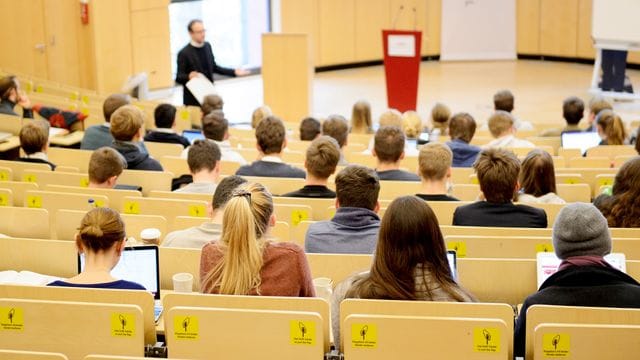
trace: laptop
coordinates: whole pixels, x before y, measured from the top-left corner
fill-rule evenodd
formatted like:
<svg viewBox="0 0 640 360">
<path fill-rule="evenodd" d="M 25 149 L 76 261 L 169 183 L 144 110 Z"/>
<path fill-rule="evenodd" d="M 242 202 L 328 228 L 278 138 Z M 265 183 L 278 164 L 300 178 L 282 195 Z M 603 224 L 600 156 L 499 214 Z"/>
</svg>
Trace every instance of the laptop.
<svg viewBox="0 0 640 360">
<path fill-rule="evenodd" d="M 597 132 L 563 132 L 561 135 L 561 146 L 566 149 L 580 149 L 581 153 L 584 155 L 589 148 L 595 147 L 599 145 L 601 141 L 600 137 Z"/>
<path fill-rule="evenodd" d="M 135 282 L 143 286 L 154 295 L 154 299 L 155 321 L 157 322 L 162 312 L 162 308 L 160 300 L 160 282 L 159 265 L 158 246 L 138 246 L 134 247 L 126 247 L 123 252 L 119 262 L 110 273 L 115 278 Z M 80 273 L 84 268 L 84 254 L 78 254 L 78 272 Z"/>
<path fill-rule="evenodd" d="M 185 130 L 182 132 L 182 136 L 186 138 L 192 144 L 197 140 L 205 139 L 205 137 L 201 131 L 199 130 Z"/>
<path fill-rule="evenodd" d="M 447 258 L 452 276 L 454 280 L 457 280 L 457 258 L 456 251 L 452 250 L 448 250 L 447 253 Z"/>
<path fill-rule="evenodd" d="M 554 252 L 539 252 L 537 255 L 537 286 L 538 288 L 552 275 L 557 271 L 561 261 Z M 615 268 L 626 273 L 626 259 L 624 253 L 611 253 L 604 257 L 605 261 Z"/>
</svg>

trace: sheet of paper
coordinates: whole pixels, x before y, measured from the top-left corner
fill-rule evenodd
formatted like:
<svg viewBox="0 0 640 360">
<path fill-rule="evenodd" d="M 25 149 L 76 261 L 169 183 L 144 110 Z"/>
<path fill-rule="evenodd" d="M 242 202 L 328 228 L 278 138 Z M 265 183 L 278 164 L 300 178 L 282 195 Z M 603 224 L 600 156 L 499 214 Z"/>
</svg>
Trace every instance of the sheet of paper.
<svg viewBox="0 0 640 360">
<path fill-rule="evenodd" d="M 199 76 L 189 80 L 185 85 L 201 105 L 205 96 L 213 94 L 217 94 L 216 88 L 213 83 L 203 76 Z"/>
<path fill-rule="evenodd" d="M 398 57 L 415 57 L 415 35 L 388 35 L 388 55 Z"/>
</svg>

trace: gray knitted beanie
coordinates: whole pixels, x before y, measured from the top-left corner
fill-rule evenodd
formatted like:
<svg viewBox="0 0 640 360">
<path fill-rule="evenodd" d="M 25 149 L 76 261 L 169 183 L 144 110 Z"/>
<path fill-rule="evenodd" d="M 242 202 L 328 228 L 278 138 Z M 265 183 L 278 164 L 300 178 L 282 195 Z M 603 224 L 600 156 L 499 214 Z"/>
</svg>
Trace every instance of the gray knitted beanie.
<svg viewBox="0 0 640 360">
<path fill-rule="evenodd" d="M 570 257 L 590 255 L 597 256 L 605 256 L 611 252 L 611 238 L 606 219 L 596 207 L 588 203 L 571 203 L 562 208 L 556 218 L 553 228 L 552 236 L 554 249 L 557 256 L 561 259 L 566 259 Z"/>
</svg>

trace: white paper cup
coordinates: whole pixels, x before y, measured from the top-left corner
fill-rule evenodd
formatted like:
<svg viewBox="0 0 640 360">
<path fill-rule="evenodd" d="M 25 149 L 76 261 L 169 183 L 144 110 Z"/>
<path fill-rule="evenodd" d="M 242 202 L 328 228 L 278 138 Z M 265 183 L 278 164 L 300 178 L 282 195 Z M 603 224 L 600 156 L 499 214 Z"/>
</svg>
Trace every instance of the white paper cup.
<svg viewBox="0 0 640 360">
<path fill-rule="evenodd" d="M 156 228 L 146 228 L 141 231 L 140 236 L 140 237 L 142 241 L 145 245 L 159 245 L 160 239 L 160 238 L 162 234 L 160 230 Z"/>
<path fill-rule="evenodd" d="M 188 293 L 192 292 L 193 286 L 193 280 L 194 278 L 192 274 L 188 273 L 178 273 L 173 275 L 172 280 L 173 278 L 173 287 L 175 292 L 179 292 Z"/>
<path fill-rule="evenodd" d="M 330 300 L 332 294 L 333 284 L 332 279 L 325 277 L 321 277 L 313 279 L 314 289 L 315 287 L 316 296 L 324 299 L 328 301 Z"/>
</svg>

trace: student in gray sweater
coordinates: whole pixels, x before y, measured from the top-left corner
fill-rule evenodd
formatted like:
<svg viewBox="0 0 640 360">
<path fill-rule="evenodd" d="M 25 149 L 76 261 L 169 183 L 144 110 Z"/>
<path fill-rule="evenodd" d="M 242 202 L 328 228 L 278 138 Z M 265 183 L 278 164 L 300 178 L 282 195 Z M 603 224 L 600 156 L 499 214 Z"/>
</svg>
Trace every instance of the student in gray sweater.
<svg viewBox="0 0 640 360">
<path fill-rule="evenodd" d="M 335 253 L 358 254 L 373 254 L 376 247 L 380 220 L 377 214 L 379 210 L 378 196 L 380 189 L 379 179 L 374 170 L 363 166 L 351 165 L 339 172 L 335 179 L 337 196 L 336 205 L 337 210 L 335 215 L 331 220 L 318 222 L 310 225 L 305 238 L 305 252 L 310 253 Z"/>
</svg>

